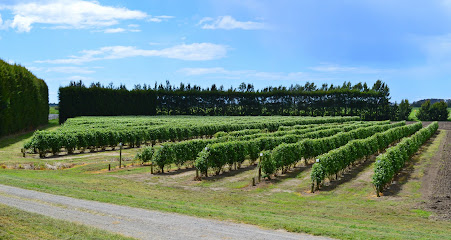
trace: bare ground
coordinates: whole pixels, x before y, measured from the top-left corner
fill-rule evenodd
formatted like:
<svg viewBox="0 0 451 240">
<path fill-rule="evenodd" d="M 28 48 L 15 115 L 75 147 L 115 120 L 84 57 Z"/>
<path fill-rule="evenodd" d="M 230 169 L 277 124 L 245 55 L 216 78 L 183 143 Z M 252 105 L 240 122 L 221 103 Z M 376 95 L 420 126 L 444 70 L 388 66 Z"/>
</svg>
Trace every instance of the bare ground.
<svg viewBox="0 0 451 240">
<path fill-rule="evenodd" d="M 425 208 L 436 213 L 438 219 L 446 219 L 451 220 L 451 131 L 447 131 L 445 137 L 441 143 L 437 152 L 431 160 L 431 162 L 424 175 L 421 190 L 425 198 Z"/>
</svg>

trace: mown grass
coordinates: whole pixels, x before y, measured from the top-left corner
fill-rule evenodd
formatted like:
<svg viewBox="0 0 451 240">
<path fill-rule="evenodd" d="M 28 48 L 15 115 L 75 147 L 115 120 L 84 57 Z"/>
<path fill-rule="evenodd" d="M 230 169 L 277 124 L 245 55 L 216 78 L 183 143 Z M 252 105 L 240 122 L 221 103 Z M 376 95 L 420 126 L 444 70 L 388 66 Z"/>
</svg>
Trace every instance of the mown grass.
<svg viewBox="0 0 451 240">
<path fill-rule="evenodd" d="M 338 185 L 332 190 L 309 194 L 310 183 L 309 178 L 310 168 L 297 168 L 287 176 L 280 176 L 274 181 L 261 183 L 256 187 L 250 186 L 251 177 L 255 175 L 255 169 L 250 168 L 238 173 L 232 172 L 226 176 L 212 177 L 201 182 L 192 181 L 195 174 L 193 170 L 185 170 L 178 173 L 150 175 L 150 167 L 131 167 L 110 172 L 106 171 L 108 164 L 117 159 L 117 156 L 106 156 L 98 153 L 86 158 L 81 155 L 69 160 L 80 164 L 73 168 L 62 170 L 32 170 L 0 169 L 0 183 L 45 192 L 73 197 L 136 207 L 172 212 L 208 218 L 248 223 L 272 229 L 284 229 L 295 232 L 304 232 L 317 235 L 324 235 L 341 239 L 451 239 L 451 222 L 430 220 L 426 217 L 432 214 L 419 208 L 422 199 L 418 191 L 421 182 L 419 178 L 407 179 L 401 191 L 391 196 L 376 197 L 369 178 L 364 175 L 373 172 L 372 164 L 368 164 L 355 178 Z M 419 157 L 420 161 L 414 167 L 416 173 L 425 167 L 421 163 L 426 162 L 435 152 L 439 143 L 443 138 L 438 135 Z M 11 160 L 1 158 L 0 162 L 21 163 L 32 161 L 51 161 L 49 160 L 15 158 Z M 7 156 L 13 156 L 21 150 L 9 145 L 0 151 L 8 151 Z M 128 148 L 128 153 L 132 156 L 137 150 Z M 26 140 L 18 137 L 17 144 Z"/>
<path fill-rule="evenodd" d="M 31 213 L 1 204 L 0 205 L 0 239 L 53 239 L 57 240 L 62 239 L 131 239 L 94 228 L 70 222 L 47 217 L 39 214 Z"/>
<path fill-rule="evenodd" d="M 49 107 L 49 114 L 59 114 L 59 110 L 58 107 Z"/>
</svg>

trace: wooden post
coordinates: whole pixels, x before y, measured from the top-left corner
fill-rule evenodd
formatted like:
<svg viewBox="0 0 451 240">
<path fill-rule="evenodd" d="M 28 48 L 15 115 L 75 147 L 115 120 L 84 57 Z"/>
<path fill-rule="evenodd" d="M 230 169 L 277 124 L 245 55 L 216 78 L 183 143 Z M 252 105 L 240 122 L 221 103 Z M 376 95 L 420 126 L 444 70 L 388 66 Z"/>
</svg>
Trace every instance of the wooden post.
<svg viewBox="0 0 451 240">
<path fill-rule="evenodd" d="M 258 181 L 261 182 L 261 166 L 259 163 L 258 168 Z"/>
<path fill-rule="evenodd" d="M 151 174 L 155 173 L 154 172 L 153 167 L 153 163 L 151 163 Z"/>
<path fill-rule="evenodd" d="M 121 168 L 122 153 L 122 143 L 118 144 L 120 145 L 120 159 L 119 168 Z"/>
<path fill-rule="evenodd" d="M 199 179 L 199 172 L 197 168 L 196 171 L 196 179 Z"/>
<path fill-rule="evenodd" d="M 312 193 L 316 192 L 314 190 L 314 181 L 312 181 L 311 190 Z"/>
<path fill-rule="evenodd" d="M 25 151 L 26 152 L 24 148 L 22 148 L 21 151 L 23 155 L 24 159 L 25 157 L 25 153 L 26 155 Z"/>
<path fill-rule="evenodd" d="M 108 171 L 111 171 L 111 164 L 109 164 L 108 167 Z"/>
<path fill-rule="evenodd" d="M 253 176 L 252 181 L 252 186 L 256 186 L 255 176 L 254 178 Z"/>
</svg>

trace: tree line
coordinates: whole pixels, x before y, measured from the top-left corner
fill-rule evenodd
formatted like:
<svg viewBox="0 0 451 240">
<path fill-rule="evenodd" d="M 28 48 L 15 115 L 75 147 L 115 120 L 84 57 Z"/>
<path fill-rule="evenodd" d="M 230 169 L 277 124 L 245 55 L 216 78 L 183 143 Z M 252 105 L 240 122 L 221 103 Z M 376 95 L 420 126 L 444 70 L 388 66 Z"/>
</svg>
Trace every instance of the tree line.
<svg viewBox="0 0 451 240">
<path fill-rule="evenodd" d="M 389 87 L 378 79 L 371 88 L 365 83 L 358 83 L 352 86 L 349 81 L 340 86 L 324 84 L 319 87 L 313 83 L 307 82 L 304 86 L 299 85 L 268 87 L 257 91 L 252 84 L 242 83 L 239 87 L 226 89 L 222 86 L 213 85 L 207 88 L 201 88 L 200 86 L 182 83 L 178 86 L 172 86 L 168 80 L 165 85 L 155 83 L 154 87 L 147 85 L 135 85 L 134 89 L 128 91 L 124 85 L 115 88 L 112 84 L 104 86 L 99 83 L 94 83 L 87 87 L 81 82 L 71 82 L 67 87 L 61 87 L 59 91 L 60 107 L 60 122 L 64 122 L 67 118 L 78 116 L 135 115 L 212 115 L 225 116 L 229 115 L 238 116 L 274 115 L 327 116 L 360 116 L 366 120 L 380 120 L 389 119 L 394 107 L 390 107 Z"/>
<path fill-rule="evenodd" d="M 447 120 L 449 116 L 448 105 L 443 101 L 436 102 L 432 104 L 430 100 L 427 100 L 427 101 L 423 103 L 419 109 L 418 113 L 416 115 L 419 120 L 424 121 L 447 121 Z"/>
<path fill-rule="evenodd" d="M 3 136 L 21 131 L 33 129 L 40 125 L 46 124 L 48 121 L 49 106 L 48 105 L 48 88 L 44 80 L 38 78 L 24 67 L 15 64 L 13 65 L 6 62 L 0 59 L 0 136 Z"/>
<path fill-rule="evenodd" d="M 156 115 L 156 105 L 157 98 L 156 93 L 153 89 L 145 87 L 146 88 L 137 87 L 131 91 L 127 90 L 125 86 L 121 85 L 117 88 L 112 85 L 104 86 L 99 83 L 92 83 L 88 88 L 81 81 L 77 82 L 72 82 L 66 87 L 59 87 L 59 122 L 64 123 L 69 118 L 80 116 L 109 116 L 132 115 Z"/>
</svg>

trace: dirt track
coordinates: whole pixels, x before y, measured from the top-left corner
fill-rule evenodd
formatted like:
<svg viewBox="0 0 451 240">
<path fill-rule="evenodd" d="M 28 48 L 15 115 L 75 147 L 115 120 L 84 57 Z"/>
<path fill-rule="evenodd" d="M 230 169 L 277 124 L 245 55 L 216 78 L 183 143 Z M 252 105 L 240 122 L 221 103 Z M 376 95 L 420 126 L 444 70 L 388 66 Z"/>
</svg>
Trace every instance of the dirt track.
<svg viewBox="0 0 451 240">
<path fill-rule="evenodd" d="M 436 213 L 438 219 L 446 219 L 451 220 L 451 131 L 447 131 L 445 137 L 441 143 L 436 154 L 431 160 L 431 162 L 423 178 L 422 191 L 426 199 L 426 208 Z"/>
</svg>

